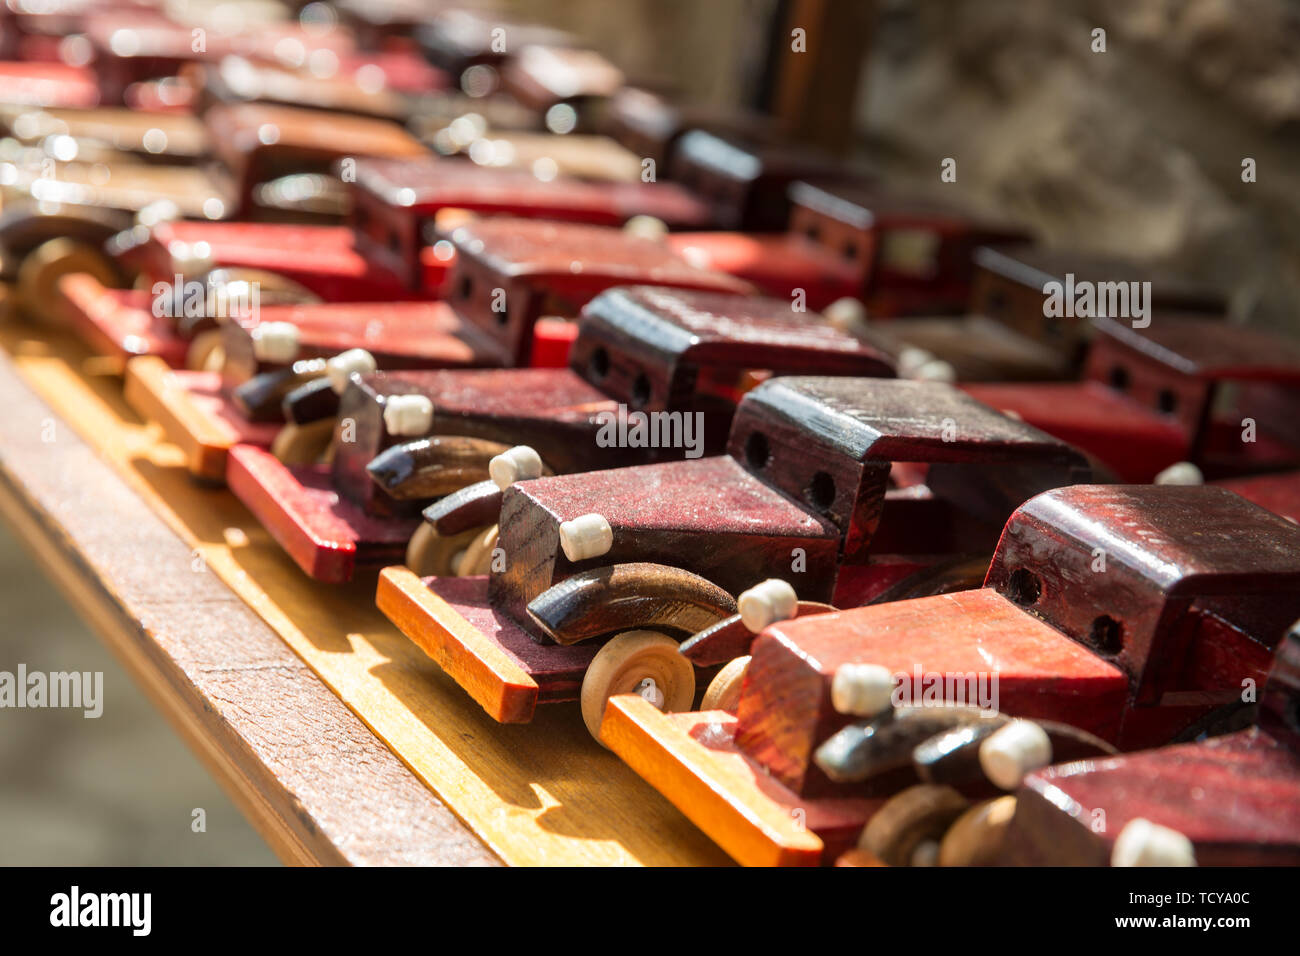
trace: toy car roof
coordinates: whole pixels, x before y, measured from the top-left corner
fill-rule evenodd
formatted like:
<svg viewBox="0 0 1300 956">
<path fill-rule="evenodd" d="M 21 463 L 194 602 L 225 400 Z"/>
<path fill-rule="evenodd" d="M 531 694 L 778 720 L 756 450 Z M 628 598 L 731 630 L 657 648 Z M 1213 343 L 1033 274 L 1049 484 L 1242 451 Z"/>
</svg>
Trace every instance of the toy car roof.
<svg viewBox="0 0 1300 956">
<path fill-rule="evenodd" d="M 371 117 L 325 113 L 321 111 L 273 104 L 249 102 L 214 106 L 205 117 L 214 147 L 221 152 L 237 155 L 250 153 L 261 147 L 285 150 L 309 150 L 328 156 L 372 156 L 411 157 L 427 155 L 427 149 L 396 123 Z"/>
<path fill-rule="evenodd" d="M 531 44 L 522 48 L 507 68 L 507 80 L 520 92 L 530 94 L 529 98 L 563 100 L 578 96 L 608 96 L 618 90 L 624 83 L 624 73 L 597 52 L 572 46 Z"/>
<path fill-rule="evenodd" d="M 1183 374 L 1211 381 L 1238 379 L 1267 380 L 1300 385 L 1300 346 L 1291 340 L 1262 330 L 1209 319 L 1180 316 L 1154 320 L 1146 329 L 1134 329 L 1128 322 L 1107 318 L 1096 319 L 1093 324 L 1103 333 L 1145 356 Z"/>
<path fill-rule="evenodd" d="M 1109 565 L 1118 564 L 1151 581 L 1168 594 L 1206 597 L 1221 594 L 1300 590 L 1300 527 L 1224 489 L 1209 486 L 1081 485 L 1050 490 L 1029 500 L 1011 517 L 1003 538 L 1013 536 L 1015 526 L 1030 522 L 1048 529 L 1046 533 L 1063 548 L 1072 540 L 1085 553 L 1103 546 Z M 1102 513 L 1108 517 L 1104 526 L 1097 519 Z"/>
<path fill-rule="evenodd" d="M 789 300 L 652 286 L 621 286 L 602 293 L 585 306 L 580 334 L 586 345 L 597 339 L 631 347 L 638 360 L 663 367 L 669 380 L 681 365 L 799 371 L 812 370 L 869 376 L 893 376 L 892 362 L 884 353 L 845 331 L 834 328 L 816 313 L 792 312 Z M 575 353 L 575 361 L 582 361 L 582 355 Z"/>
<path fill-rule="evenodd" d="M 1153 303 L 1163 309 L 1185 308 L 1197 311 L 1222 311 L 1227 307 L 1222 290 L 1187 274 L 1128 259 L 1064 249 L 1020 245 L 1013 247 L 985 247 L 975 250 L 974 259 L 977 266 L 1021 284 L 1038 288 L 1051 281 L 1063 282 L 1067 274 L 1072 273 L 1076 281 L 1105 282 L 1151 281 Z"/>
<path fill-rule="evenodd" d="M 594 182 L 560 178 L 545 183 L 526 170 L 483 167 L 470 163 L 427 156 L 416 159 L 359 159 L 356 164 L 356 185 L 380 198 L 387 205 L 408 208 L 417 214 L 428 215 L 451 205 L 481 213 L 508 212 L 527 208 L 532 216 L 620 224 L 637 213 L 652 214 L 671 224 L 700 224 L 707 220 L 708 210 L 704 203 L 673 184 Z"/>
<path fill-rule="evenodd" d="M 511 278 L 528 277 L 557 284 L 602 281 L 636 284 L 654 283 L 743 294 L 752 290 L 743 280 L 691 266 L 661 243 L 629 235 L 616 228 L 551 222 L 542 220 L 493 217 L 462 225 L 451 234 L 460 255 L 484 262 L 495 272 Z"/>
<path fill-rule="evenodd" d="M 729 179 L 752 181 L 764 177 L 789 180 L 808 177 L 817 178 L 837 178 L 845 176 L 845 170 L 828 156 L 797 146 L 752 145 L 731 137 L 724 137 L 704 130 L 696 129 L 687 132 L 680 138 L 676 155 L 677 161 L 708 168 L 717 174 Z"/>
<path fill-rule="evenodd" d="M 941 383 L 902 380 L 789 376 L 767 381 L 746 396 L 738 416 L 772 417 L 798 423 L 798 427 L 816 432 L 822 440 L 859 461 L 962 463 L 1058 462 L 1064 464 L 1082 463 L 1082 456 L 1071 446 L 979 402 L 954 387 Z"/>
<path fill-rule="evenodd" d="M 794 203 L 860 229 L 866 229 L 878 224 L 887 227 L 904 227 L 913 222 L 928 224 L 945 220 L 954 225 L 969 227 L 1005 237 L 989 241 L 1011 241 L 1026 237 L 1023 229 L 1008 221 L 967 210 L 960 204 L 915 191 L 899 190 L 892 187 L 887 190 L 864 185 L 844 184 L 819 184 L 797 181 L 790 185 L 789 196 Z"/>
</svg>

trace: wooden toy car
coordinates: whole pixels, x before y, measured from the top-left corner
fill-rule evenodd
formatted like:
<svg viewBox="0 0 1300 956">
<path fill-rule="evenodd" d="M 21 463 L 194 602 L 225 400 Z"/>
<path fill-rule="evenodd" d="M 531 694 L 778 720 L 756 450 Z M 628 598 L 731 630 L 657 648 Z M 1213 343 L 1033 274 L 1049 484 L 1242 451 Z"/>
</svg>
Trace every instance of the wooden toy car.
<svg viewBox="0 0 1300 956">
<path fill-rule="evenodd" d="M 452 8 L 435 11 L 416 28 L 414 36 L 428 60 L 457 79 L 462 88 L 476 98 L 486 98 L 500 88 L 500 72 L 509 59 L 530 45 L 562 46 L 573 42 L 570 35 L 552 28 L 529 24 L 483 12 Z"/>
<path fill-rule="evenodd" d="M 1206 318 L 1222 318 L 1227 312 L 1227 300 L 1221 289 L 1180 272 L 1117 257 L 1083 253 L 1070 249 L 1028 245 L 989 247 L 975 249 L 969 311 L 973 314 L 988 317 L 1070 358 L 1072 367 L 1082 367 L 1093 331 L 1088 315 L 1074 308 L 1065 308 L 1063 315 L 1048 315 L 1049 282 L 1061 286 L 1062 307 L 1066 298 L 1078 301 L 1086 286 L 1095 293 L 1136 283 L 1149 283 L 1148 318 L 1154 320 L 1166 314 L 1191 314 Z"/>
<path fill-rule="evenodd" d="M 284 211 L 293 191 L 275 188 L 282 177 L 328 176 L 337 160 L 367 158 L 413 158 L 427 155 L 427 149 L 396 123 L 371 117 L 324 113 L 320 111 L 265 103 L 242 103 L 213 106 L 204 116 L 215 153 L 229 171 L 236 185 L 232 191 L 237 196 L 236 217 L 264 219 Z M 327 211 L 337 218 L 345 211 L 341 206 Z"/>
<path fill-rule="evenodd" d="M 1283 641 L 1259 702 L 1258 724 L 1246 730 L 1099 761 L 1058 764 L 1028 775 L 1014 799 L 1014 813 L 1006 828 L 996 862 L 1015 865 L 1170 866 L 1271 866 L 1300 864 L 1300 822 L 1294 812 L 1300 801 L 1300 630 L 1293 628 Z"/>
<path fill-rule="evenodd" d="M 654 243 L 625 236 L 620 230 L 501 218 L 468 225 L 447 240 L 454 250 L 450 297 L 440 302 L 333 304 L 262 309 L 261 319 L 239 316 L 192 340 L 186 363 L 198 371 L 168 374 L 164 362 L 136 363 L 127 380 L 128 398 L 144 416 L 164 422 L 170 439 L 185 450 L 195 476 L 221 481 L 229 448 L 244 442 L 266 447 L 274 435 L 267 423 L 283 423 L 280 401 L 290 386 L 327 377 L 325 358 L 362 347 L 384 369 L 502 367 L 521 365 L 564 366 L 575 331 L 571 319 L 583 303 L 602 289 L 630 278 L 736 291 L 746 289 L 739 281 L 691 268 Z M 261 336 L 273 322 L 293 325 L 293 343 L 277 347 L 278 360 L 255 360 Z M 323 388 L 307 412 L 301 407 L 292 422 L 296 427 L 333 416 L 336 409 Z M 238 387 L 259 395 L 255 423 L 232 391 Z M 108 308 L 97 314 L 99 322 L 117 321 L 119 332 L 128 332 L 120 309 Z M 207 356 L 215 335 L 221 344 L 221 359 L 212 363 Z M 292 431 L 282 439 L 284 448 L 296 447 L 299 437 Z M 569 269 L 574 260 L 585 266 L 577 276 Z M 96 313 L 83 306 L 87 321 L 96 322 Z M 201 371 L 208 364 L 224 372 Z"/>
<path fill-rule="evenodd" d="M 640 158 L 653 160 L 656 176 L 668 176 L 675 165 L 676 147 L 681 137 L 690 130 L 697 129 L 751 143 L 770 144 L 776 141 L 775 129 L 771 120 L 763 115 L 749 112 L 679 104 L 649 90 L 624 86 L 611 97 L 605 115 L 605 128 L 608 134 Z"/>
<path fill-rule="evenodd" d="M 1293 467 L 1300 462 L 1300 440 L 1290 423 L 1300 394 L 1300 346 L 1267 332 L 1203 318 L 1166 316 L 1154 319 L 1147 329 L 1135 329 L 1126 320 L 1094 319 L 1095 334 L 1082 381 L 1073 383 L 981 384 L 968 386 L 966 391 L 988 404 L 1015 412 L 1028 422 L 1092 454 L 1125 481 L 1151 481 L 1163 470 L 1180 461 L 1194 462 L 1208 479 Z"/>
<path fill-rule="evenodd" d="M 1086 465 L 1074 450 L 969 399 L 948 385 L 893 380 L 796 376 L 769 380 L 744 396 L 734 419 L 725 455 L 545 478 L 487 490 L 500 509 L 483 508 L 485 494 L 470 488 L 425 512 L 441 537 L 481 533 L 483 521 L 499 523 L 484 534 L 500 551 L 488 577 L 479 550 L 443 563 L 442 576 L 422 579 L 408 567 L 383 570 L 376 599 L 380 608 L 499 722 L 527 722 L 538 704 L 579 699 L 587 727 L 597 736 L 606 701 L 650 678 L 666 695 L 665 711 L 686 710 L 694 699 L 695 667 L 678 649 L 677 640 L 730 619 L 737 611 L 735 595 L 757 579 L 796 573 L 806 602 L 858 603 L 877 597 L 907 577 L 970 552 L 989 553 L 1005 516 L 1028 495 L 1087 475 Z M 904 462 L 927 464 L 926 484 L 890 489 L 890 471 Z"/>
<path fill-rule="evenodd" d="M 665 716 L 634 696 L 614 698 L 606 711 L 601 738 L 697 823 L 745 862 L 817 861 L 825 837 L 832 852 L 846 845 L 904 779 L 882 780 L 879 786 L 835 782 L 821 747 L 840 730 L 887 707 L 894 695 L 931 706 L 970 702 L 971 683 L 982 680 L 1001 714 L 1063 723 L 1129 750 L 1215 730 L 1239 715 L 1244 679 L 1264 680 L 1280 635 L 1300 609 L 1300 529 L 1225 490 L 1207 487 L 1077 486 L 1045 492 L 1019 507 L 1006 526 L 983 588 L 800 618 L 771 625 L 754 641 L 734 714 L 724 711 Z"/>
<path fill-rule="evenodd" d="M 602 126 L 604 108 L 609 98 L 624 85 L 623 72 L 597 52 L 568 45 L 528 44 L 505 63 L 502 73 L 503 88 L 523 105 L 541 115 L 546 128 L 554 133 L 565 134 L 572 132 L 591 133 Z"/>
<path fill-rule="evenodd" d="M 485 489 L 490 460 L 524 441 L 532 443 L 528 455 L 561 472 L 657 460 L 685 453 L 701 454 L 719 448 L 738 397 L 733 384 L 751 367 L 810 368 L 889 374 L 888 362 L 876 352 L 843 335 L 826 331 L 806 335 L 809 319 L 792 315 L 782 304 L 734 295 L 632 285 L 604 293 L 587 305 L 568 369 L 385 373 L 361 376 L 344 395 L 339 413 L 340 430 L 330 468 L 288 468 L 267 454 L 243 447 L 232 450 L 228 482 L 309 574 L 329 581 L 348 577 L 358 564 L 392 563 L 403 555 L 415 568 L 438 567 L 447 543 L 416 517 L 425 502 L 464 489 L 472 497 Z M 669 439 L 617 441 L 607 420 L 629 411 L 651 409 L 677 420 L 676 445 Z M 331 487 L 330 533 L 325 535 L 313 509 L 312 487 Z M 703 287 L 708 273 L 693 279 Z M 652 364 L 645 352 L 662 356 Z"/>
<path fill-rule="evenodd" d="M 794 182 L 788 191 L 791 206 L 789 230 L 780 236 L 736 233 L 684 233 L 668 236 L 668 243 L 700 265 L 743 277 L 771 295 L 790 298 L 802 288 L 810 308 L 821 309 L 844 297 L 863 299 L 872 317 L 963 311 L 970 297 L 973 249 L 987 243 L 1023 241 L 1029 237 L 1017 228 L 974 217 L 946 204 L 879 189 Z"/>
<path fill-rule="evenodd" d="M 546 183 L 524 170 L 497 170 L 433 157 L 413 161 L 357 161 L 356 168 L 357 189 L 353 216 L 357 231 L 367 238 L 371 256 L 385 258 L 393 268 L 410 267 L 418 260 L 417 250 L 430 243 L 429 229 L 437 212 L 452 207 L 480 214 L 501 214 L 610 226 L 623 224 L 635 216 L 653 216 L 671 226 L 697 226 L 707 221 L 708 208 L 674 184 L 594 182 L 556 179 Z"/>
<path fill-rule="evenodd" d="M 854 178 L 850 172 L 825 156 L 794 146 L 752 145 L 735 138 L 727 138 L 694 128 L 678 138 L 670 173 L 671 179 L 687 187 L 713 207 L 715 221 L 723 229 L 742 232 L 769 232 L 785 230 L 789 224 L 791 205 L 787 190 L 795 181 L 844 182 Z"/>
<path fill-rule="evenodd" d="M 336 59 L 354 50 L 354 41 L 345 29 L 314 30 L 292 21 L 252 21 L 253 9 L 240 10 L 242 31 L 233 34 L 215 29 L 206 29 L 201 46 L 195 43 L 194 26 L 175 22 L 156 10 L 141 9 L 136 11 L 108 10 L 92 12 L 85 17 L 83 31 L 93 48 L 104 103 L 122 104 L 126 99 L 128 90 L 136 83 L 176 75 L 185 65 L 198 62 L 217 62 L 227 55 L 240 55 L 261 60 L 305 63 L 314 52 L 325 51 Z"/>
</svg>

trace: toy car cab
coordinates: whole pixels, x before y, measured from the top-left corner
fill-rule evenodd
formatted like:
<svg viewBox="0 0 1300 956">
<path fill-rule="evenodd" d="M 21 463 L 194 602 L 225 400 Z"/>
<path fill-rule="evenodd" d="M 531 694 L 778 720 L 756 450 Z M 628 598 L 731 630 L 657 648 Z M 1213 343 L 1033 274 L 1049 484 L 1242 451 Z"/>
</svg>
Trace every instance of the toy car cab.
<svg viewBox="0 0 1300 956">
<path fill-rule="evenodd" d="M 499 494 L 498 528 L 486 532 L 500 550 L 489 575 L 469 557 L 449 564 L 459 577 L 420 578 L 408 568 L 383 571 L 377 598 L 380 608 L 500 722 L 528 721 L 539 703 L 580 699 L 587 727 L 597 735 L 606 700 L 650 678 L 671 700 L 668 710 L 688 708 L 694 696 L 694 667 L 677 651 L 677 641 L 735 614 L 736 594 L 755 581 L 795 570 L 804 599 L 817 602 L 869 600 L 905 577 L 957 554 L 991 548 L 1003 516 L 1028 495 L 1087 474 L 1074 450 L 970 400 L 947 385 L 889 380 L 798 376 L 768 380 L 742 399 L 723 455 L 520 481 Z M 465 524 L 485 512 L 469 490 L 430 508 L 425 515 L 444 534 L 465 534 Z M 927 463 L 929 486 L 888 487 L 894 464 Z"/>
<path fill-rule="evenodd" d="M 1149 328 L 1135 329 L 1128 320 L 1094 319 L 1095 336 L 1080 383 L 977 384 L 966 390 L 984 402 L 1016 412 L 1030 423 L 1087 451 L 1128 481 L 1149 481 L 1174 462 L 1191 461 L 1210 479 L 1294 467 L 1300 460 L 1300 437 L 1293 434 L 1290 410 L 1300 398 L 1300 349 L 1288 339 L 1206 318 L 1165 316 L 1153 320 Z"/>
<path fill-rule="evenodd" d="M 791 297 L 802 288 L 810 308 L 821 309 L 844 297 L 862 299 L 872 317 L 885 317 L 922 312 L 937 314 L 964 309 L 970 297 L 973 249 L 986 243 L 1023 241 L 1029 236 L 1015 227 L 971 215 L 954 206 L 885 189 L 795 182 L 789 187 L 790 217 L 788 232 L 778 236 L 737 233 L 686 233 L 668 236 L 667 242 L 699 264 L 745 278 L 773 296 Z"/>
</svg>

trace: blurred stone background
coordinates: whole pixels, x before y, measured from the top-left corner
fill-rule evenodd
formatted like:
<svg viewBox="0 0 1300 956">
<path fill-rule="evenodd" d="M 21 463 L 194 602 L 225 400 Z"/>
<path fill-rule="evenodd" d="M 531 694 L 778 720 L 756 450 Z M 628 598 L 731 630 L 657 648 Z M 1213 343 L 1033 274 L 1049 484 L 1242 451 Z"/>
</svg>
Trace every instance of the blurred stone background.
<svg viewBox="0 0 1300 956">
<path fill-rule="evenodd" d="M 949 192 L 976 206 L 1022 218 L 1051 243 L 1167 262 L 1214 279 L 1231 291 L 1234 318 L 1300 332 L 1300 6 L 1291 0 L 879 0 L 689 0 L 515 0 L 517 13 L 585 35 L 636 80 L 677 88 L 684 97 L 719 104 L 756 105 L 764 91 L 762 64 L 773 35 L 768 23 L 786 20 L 783 31 L 830 5 L 850 4 L 849 20 L 870 32 L 869 54 L 861 69 L 839 69 L 858 90 L 854 114 L 824 138 L 893 179 Z M 0 668 L 104 670 L 107 701 L 103 718 L 92 722 L 71 711 L 7 712 L 0 726 L 0 864 L 271 863 L 274 858 L 211 779 L 4 530 L 0 531 Z M 850 38 L 809 35 L 808 53 L 816 72 L 834 68 L 828 44 Z M 192 834 L 189 815 L 195 806 L 207 809 L 207 834 Z M 939 183 L 940 161 L 957 159 L 957 183 Z M 1256 160 L 1257 182 L 1242 183 L 1242 159 Z M 1106 30 L 1106 52 L 1092 52 L 1096 28 Z"/>
</svg>

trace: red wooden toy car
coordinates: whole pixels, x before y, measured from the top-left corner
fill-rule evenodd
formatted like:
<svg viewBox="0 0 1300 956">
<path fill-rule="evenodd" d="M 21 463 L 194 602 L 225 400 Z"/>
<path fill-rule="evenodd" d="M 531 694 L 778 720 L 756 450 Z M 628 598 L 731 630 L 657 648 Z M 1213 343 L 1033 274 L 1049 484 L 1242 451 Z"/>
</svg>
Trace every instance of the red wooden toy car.
<svg viewBox="0 0 1300 956">
<path fill-rule="evenodd" d="M 1290 341 L 1262 331 L 1202 318 L 1166 316 L 1153 320 L 1149 328 L 1135 330 L 1128 321 L 1098 318 L 1083 381 L 1072 383 L 981 384 L 966 387 L 972 395 L 993 406 L 1015 412 L 1030 423 L 1085 450 L 1127 481 L 1151 481 L 1167 467 L 1182 461 L 1194 462 L 1209 479 L 1296 466 L 1300 461 L 1300 437 L 1291 425 L 1300 395 L 1300 348 Z"/>
<path fill-rule="evenodd" d="M 802 288 L 809 308 L 821 309 L 844 297 L 863 299 L 872 317 L 923 313 L 936 314 L 963 310 L 970 298 L 974 249 L 987 243 L 1025 241 L 1029 236 L 1017 228 L 980 219 L 946 204 L 886 190 L 795 182 L 789 189 L 791 208 L 788 233 L 777 235 L 730 233 L 684 233 L 667 237 L 670 245 L 700 264 L 745 278 L 769 294 L 789 298 Z"/>
<path fill-rule="evenodd" d="M 527 722 L 538 703 L 581 699 L 584 721 L 596 736 L 606 700 L 651 678 L 668 698 L 667 710 L 685 710 L 694 698 L 694 670 L 676 642 L 736 613 L 735 595 L 753 581 L 796 571 L 805 600 L 857 604 L 973 552 L 987 555 L 1007 514 L 1029 495 L 1088 475 L 1076 451 L 969 399 L 948 385 L 878 379 L 790 377 L 769 380 L 742 399 L 723 455 L 519 482 L 486 502 L 471 489 L 426 511 L 440 535 L 463 534 L 471 521 L 499 521 L 500 566 L 477 566 L 477 551 L 449 565 L 456 573 L 486 576 L 420 578 L 408 568 L 384 570 L 377 597 L 380 608 L 500 722 Z M 890 489 L 891 470 L 909 464 L 927 466 L 926 483 Z"/>
</svg>

